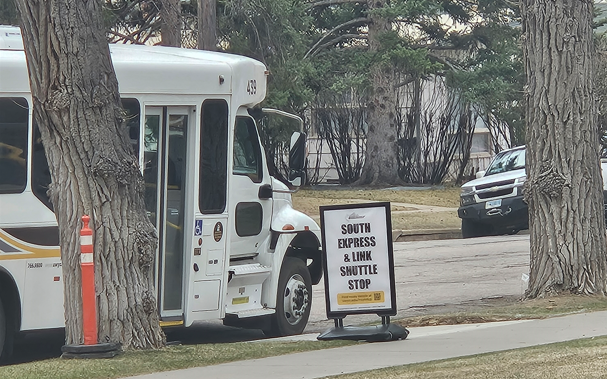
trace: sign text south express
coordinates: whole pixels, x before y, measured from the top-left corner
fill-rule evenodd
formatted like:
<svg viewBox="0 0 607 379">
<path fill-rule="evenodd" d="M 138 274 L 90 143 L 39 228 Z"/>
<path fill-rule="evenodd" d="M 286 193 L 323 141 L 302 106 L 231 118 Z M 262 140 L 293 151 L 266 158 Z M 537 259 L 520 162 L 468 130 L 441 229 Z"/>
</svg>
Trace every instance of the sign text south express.
<svg viewBox="0 0 607 379">
<path fill-rule="evenodd" d="M 376 246 L 376 240 L 375 236 L 356 236 L 356 234 L 364 234 L 371 233 L 371 223 L 357 223 L 355 224 L 345 224 L 341 225 L 341 231 L 342 235 L 350 235 L 347 237 L 338 239 L 338 248 L 341 249 L 372 247 Z M 347 264 L 340 267 L 340 272 L 341 276 L 359 276 L 378 275 L 377 264 L 373 263 L 372 255 L 371 251 L 356 251 L 349 254 L 344 254 L 344 263 L 355 262 L 366 262 L 362 264 Z M 364 289 L 368 289 L 372 281 L 368 278 L 360 278 L 358 279 L 352 279 L 348 280 L 348 289 L 353 290 Z"/>
<path fill-rule="evenodd" d="M 347 248 L 372 247 L 376 246 L 376 241 L 375 236 L 365 236 L 361 237 L 351 236 L 353 237 L 341 238 L 338 239 L 338 249 Z M 371 223 L 359 223 L 357 224 L 345 224 L 341 225 L 341 230 L 343 235 L 349 235 L 363 233 L 371 233 Z"/>
</svg>

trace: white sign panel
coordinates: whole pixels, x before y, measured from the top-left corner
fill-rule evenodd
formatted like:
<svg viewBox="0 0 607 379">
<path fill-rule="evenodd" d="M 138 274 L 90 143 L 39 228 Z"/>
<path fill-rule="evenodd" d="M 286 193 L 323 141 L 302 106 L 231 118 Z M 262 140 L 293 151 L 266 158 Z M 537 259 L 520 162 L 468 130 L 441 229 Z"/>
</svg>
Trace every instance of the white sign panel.
<svg viewBox="0 0 607 379">
<path fill-rule="evenodd" d="M 321 207 L 321 220 L 323 240 L 327 314 L 329 318 L 341 318 L 348 314 L 372 313 L 396 315 L 394 283 L 390 211 L 389 203 L 371 203 L 350 205 Z"/>
</svg>

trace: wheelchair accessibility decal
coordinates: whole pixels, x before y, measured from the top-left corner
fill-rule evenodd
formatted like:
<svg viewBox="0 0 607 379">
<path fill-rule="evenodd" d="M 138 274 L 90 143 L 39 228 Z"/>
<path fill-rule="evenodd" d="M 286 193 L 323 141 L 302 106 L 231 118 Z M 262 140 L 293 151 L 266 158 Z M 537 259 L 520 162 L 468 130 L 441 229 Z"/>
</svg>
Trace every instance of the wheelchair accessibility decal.
<svg viewBox="0 0 607 379">
<path fill-rule="evenodd" d="M 195 236 L 200 236 L 202 235 L 203 227 L 203 220 L 195 220 Z"/>
</svg>

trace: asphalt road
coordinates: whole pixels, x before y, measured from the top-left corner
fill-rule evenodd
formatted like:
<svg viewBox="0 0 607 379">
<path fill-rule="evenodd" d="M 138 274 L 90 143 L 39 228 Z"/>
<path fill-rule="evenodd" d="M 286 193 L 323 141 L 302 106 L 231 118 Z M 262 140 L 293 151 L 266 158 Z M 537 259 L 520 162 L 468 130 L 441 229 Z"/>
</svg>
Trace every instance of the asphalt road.
<svg viewBox="0 0 607 379">
<path fill-rule="evenodd" d="M 409 242 L 394 242 L 395 275 L 397 298 L 397 318 L 456 310 L 465 311 L 466 307 L 489 299 L 505 297 L 522 296 L 527 285 L 521 281 L 522 274 L 529 272 L 529 235 L 524 235 Z M 219 322 L 201 323 L 185 330 L 179 330 L 169 335 L 170 340 L 185 343 L 220 343 L 261 339 L 265 337 L 261 331 L 226 327 Z M 64 338 L 62 331 L 51 331 L 46 333 L 29 335 L 16 345 L 13 364 L 60 356 Z M 326 318 L 324 284 L 322 280 L 313 290 L 313 305 L 306 333 L 320 333 L 334 326 L 334 322 Z M 381 318 L 374 314 L 347 316 L 343 325 L 357 325 L 363 323 L 381 323 Z"/>
</svg>

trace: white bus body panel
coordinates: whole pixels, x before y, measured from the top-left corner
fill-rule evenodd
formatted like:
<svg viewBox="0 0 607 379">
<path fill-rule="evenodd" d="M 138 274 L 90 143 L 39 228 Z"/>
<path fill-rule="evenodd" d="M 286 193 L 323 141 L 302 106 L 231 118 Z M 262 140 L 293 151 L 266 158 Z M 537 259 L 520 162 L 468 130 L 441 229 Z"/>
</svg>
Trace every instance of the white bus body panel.
<svg viewBox="0 0 607 379">
<path fill-rule="evenodd" d="M 5 93 L 17 92 L 29 94 L 30 90 L 29 83 L 29 78 L 27 68 L 25 62 L 25 53 L 22 51 L 0 50 L 2 53 L 0 60 L 1 64 L 0 77 L 0 92 Z"/>
<path fill-rule="evenodd" d="M 49 210 L 43 203 L 39 201 L 28 188 L 23 193 L 17 194 L 4 194 L 0 195 L 0 228 L 19 227 L 36 227 L 53 226 L 57 225 L 56 219 L 54 213 Z"/>
<path fill-rule="evenodd" d="M 63 290 L 63 284 L 59 251 L 58 247 L 50 247 L 38 246 L 20 241 L 0 230 L 0 265 L 12 275 L 20 295 L 22 313 L 21 330 L 29 330 L 53 328 L 59 328 L 64 326 Z"/>
</svg>

